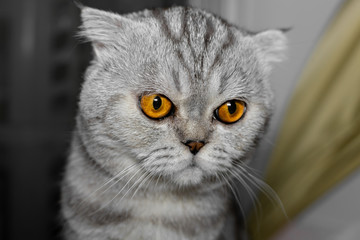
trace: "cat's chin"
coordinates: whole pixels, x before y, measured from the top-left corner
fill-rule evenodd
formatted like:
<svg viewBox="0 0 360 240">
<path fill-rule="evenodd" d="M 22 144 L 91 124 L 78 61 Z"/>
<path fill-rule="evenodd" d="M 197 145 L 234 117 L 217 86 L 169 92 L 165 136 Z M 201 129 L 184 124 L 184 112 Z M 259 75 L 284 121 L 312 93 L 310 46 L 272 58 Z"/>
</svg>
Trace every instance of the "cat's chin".
<svg viewBox="0 0 360 240">
<path fill-rule="evenodd" d="M 173 181 L 180 186 L 192 186 L 200 184 L 202 182 L 204 174 L 202 170 L 198 167 L 194 166 L 196 167 L 188 167 L 181 171 L 177 173 L 173 176 Z"/>
</svg>

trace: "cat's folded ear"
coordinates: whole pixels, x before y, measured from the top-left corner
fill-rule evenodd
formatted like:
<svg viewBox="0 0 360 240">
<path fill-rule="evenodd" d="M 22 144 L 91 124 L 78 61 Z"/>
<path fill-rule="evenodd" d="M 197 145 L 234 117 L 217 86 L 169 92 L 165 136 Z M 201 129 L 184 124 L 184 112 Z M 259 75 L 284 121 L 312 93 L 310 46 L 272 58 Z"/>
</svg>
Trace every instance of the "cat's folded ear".
<svg viewBox="0 0 360 240">
<path fill-rule="evenodd" d="M 261 54 L 265 61 L 269 63 L 274 62 L 279 62 L 283 61 L 286 57 L 287 42 L 287 38 L 282 30 L 267 30 L 262 32 L 258 33 L 253 36 L 255 43 L 259 49 Z"/>
<path fill-rule="evenodd" d="M 133 30 L 137 28 L 138 22 L 132 20 L 117 14 L 88 7 L 83 6 L 79 9 L 81 9 L 81 14 L 82 24 L 80 28 L 79 36 L 92 43 L 95 53 L 98 58 L 101 58 L 102 53 L 104 50 L 118 48 L 123 48 L 125 43 L 126 36 Z"/>
</svg>

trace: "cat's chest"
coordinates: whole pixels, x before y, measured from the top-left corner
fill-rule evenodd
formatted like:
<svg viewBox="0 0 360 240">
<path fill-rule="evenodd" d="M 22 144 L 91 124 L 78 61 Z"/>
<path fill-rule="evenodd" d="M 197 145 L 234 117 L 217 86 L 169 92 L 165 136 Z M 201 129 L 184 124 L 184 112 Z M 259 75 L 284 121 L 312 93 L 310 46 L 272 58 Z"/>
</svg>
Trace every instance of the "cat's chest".
<svg viewBox="0 0 360 240">
<path fill-rule="evenodd" d="M 155 195 L 142 198 L 135 198 L 127 202 L 127 204 L 133 215 L 139 218 L 166 219 L 182 219 L 199 218 L 217 216 L 226 210 L 226 198 L 222 198 L 221 196 L 215 197 L 213 195 L 204 195 L 200 196 L 196 195 L 183 197 L 178 195 L 168 194 L 163 195 Z"/>
<path fill-rule="evenodd" d="M 153 198 L 149 198 L 140 200 L 136 200 L 128 205 L 132 210 L 132 217 L 125 224 L 127 229 L 133 229 L 129 234 L 129 239 L 191 239 L 203 240 L 216 239 L 223 227 L 225 221 L 228 216 L 227 208 L 222 201 L 214 202 L 214 199 L 198 198 L 200 199 L 189 199 L 183 198 L 175 199 L 169 195 L 169 197 Z"/>
</svg>

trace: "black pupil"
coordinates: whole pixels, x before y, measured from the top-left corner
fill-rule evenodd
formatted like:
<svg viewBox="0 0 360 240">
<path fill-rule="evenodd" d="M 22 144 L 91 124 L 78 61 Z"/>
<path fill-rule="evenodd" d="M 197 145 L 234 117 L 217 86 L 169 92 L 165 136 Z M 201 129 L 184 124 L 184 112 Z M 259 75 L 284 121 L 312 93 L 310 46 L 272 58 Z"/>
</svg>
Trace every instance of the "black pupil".
<svg viewBox="0 0 360 240">
<path fill-rule="evenodd" d="M 157 110 L 161 107 L 162 103 L 162 101 L 160 97 L 158 96 L 156 96 L 153 101 L 153 106 L 155 110 Z"/>
<path fill-rule="evenodd" d="M 236 105 L 235 101 L 231 101 L 227 103 L 229 113 L 231 114 L 235 113 L 236 109 Z"/>
</svg>

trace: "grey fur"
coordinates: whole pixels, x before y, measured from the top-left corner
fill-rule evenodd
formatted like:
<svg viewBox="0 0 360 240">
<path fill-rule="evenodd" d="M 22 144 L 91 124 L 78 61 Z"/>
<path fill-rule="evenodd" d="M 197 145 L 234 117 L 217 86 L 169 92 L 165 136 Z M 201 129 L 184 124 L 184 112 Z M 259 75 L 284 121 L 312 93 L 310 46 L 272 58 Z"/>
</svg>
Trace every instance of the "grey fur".
<svg viewBox="0 0 360 240">
<path fill-rule="evenodd" d="M 93 44 L 95 56 L 86 73 L 80 96 L 79 111 L 68 163 L 62 187 L 62 213 L 65 223 L 65 239 L 186 239 L 209 240 L 224 237 L 223 230 L 227 218 L 234 218 L 232 207 L 233 196 L 226 184 L 241 173 L 264 130 L 272 111 L 272 95 L 267 81 L 271 68 L 271 62 L 282 61 L 286 38 L 280 31 L 271 30 L 255 34 L 249 34 L 204 11 L 190 8 L 176 7 L 165 10 L 145 11 L 121 16 L 116 14 L 82 6 L 82 25 L 80 34 Z M 175 106 L 174 114 L 162 120 L 151 120 L 143 114 L 139 106 L 139 97 L 147 92 L 166 95 Z M 224 124 L 214 119 L 213 113 L 222 103 L 233 99 L 239 99 L 247 102 L 247 111 L 241 120 L 233 124 Z M 205 146 L 195 155 L 191 154 L 187 146 L 182 144 L 189 140 L 205 141 Z M 237 229 L 232 220 L 232 229 Z M 236 239 L 233 234 L 227 239 Z"/>
</svg>

